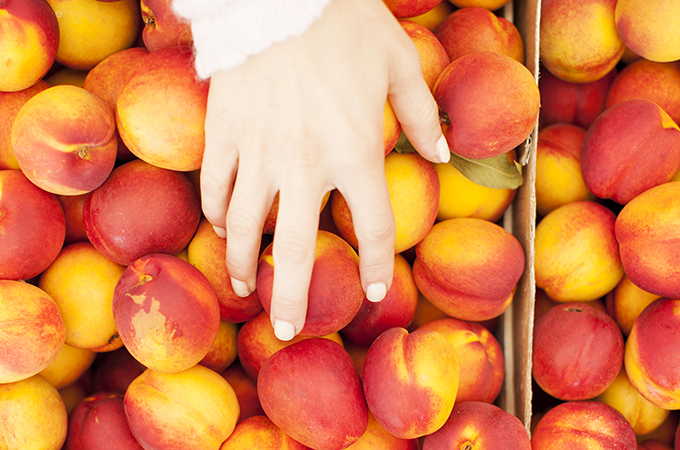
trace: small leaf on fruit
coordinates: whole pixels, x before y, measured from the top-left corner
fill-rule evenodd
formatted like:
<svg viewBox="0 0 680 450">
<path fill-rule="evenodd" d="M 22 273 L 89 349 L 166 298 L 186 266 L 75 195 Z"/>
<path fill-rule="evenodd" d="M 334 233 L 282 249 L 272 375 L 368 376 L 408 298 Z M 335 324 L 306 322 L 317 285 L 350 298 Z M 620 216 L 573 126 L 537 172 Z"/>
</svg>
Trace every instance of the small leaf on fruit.
<svg viewBox="0 0 680 450">
<path fill-rule="evenodd" d="M 413 146 L 408 140 L 403 132 L 402 132 L 397 143 L 395 145 L 395 149 L 399 154 L 416 152 L 416 150 Z"/>
<path fill-rule="evenodd" d="M 471 181 L 482 186 L 499 189 L 515 189 L 522 185 L 523 180 L 522 173 L 522 166 L 516 161 L 510 161 L 505 153 L 491 158 L 479 159 L 470 159 L 451 153 L 450 164 L 461 172 L 461 174 Z"/>
</svg>

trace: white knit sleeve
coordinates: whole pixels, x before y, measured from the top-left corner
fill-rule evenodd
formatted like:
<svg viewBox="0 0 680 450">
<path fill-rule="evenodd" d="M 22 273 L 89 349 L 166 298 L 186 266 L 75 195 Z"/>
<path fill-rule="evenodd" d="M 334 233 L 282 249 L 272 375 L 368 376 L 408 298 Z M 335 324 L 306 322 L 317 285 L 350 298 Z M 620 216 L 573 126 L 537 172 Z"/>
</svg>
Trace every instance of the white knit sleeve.
<svg viewBox="0 0 680 450">
<path fill-rule="evenodd" d="M 176 14 L 190 21 L 196 56 L 195 67 L 200 78 L 209 78 L 216 70 L 232 68 L 244 62 L 249 56 L 254 55 L 266 49 L 274 43 L 303 34 L 317 20 L 321 17 L 323 10 L 332 0 L 173 0 L 173 8 Z"/>
</svg>

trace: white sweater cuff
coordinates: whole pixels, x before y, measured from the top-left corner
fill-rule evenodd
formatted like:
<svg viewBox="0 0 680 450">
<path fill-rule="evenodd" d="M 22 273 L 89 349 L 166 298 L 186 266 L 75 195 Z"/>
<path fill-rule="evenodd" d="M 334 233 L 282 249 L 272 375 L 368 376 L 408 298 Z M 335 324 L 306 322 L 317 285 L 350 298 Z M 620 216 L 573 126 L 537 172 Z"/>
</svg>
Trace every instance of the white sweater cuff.
<svg viewBox="0 0 680 450">
<path fill-rule="evenodd" d="M 195 51 L 195 66 L 199 77 L 206 79 L 218 70 L 232 68 L 242 63 L 250 56 L 261 52 L 275 43 L 293 36 L 299 36 L 308 30 L 314 22 L 320 18 L 324 9 L 332 0 L 173 0 L 173 7 L 176 14 L 190 21 Z"/>
</svg>

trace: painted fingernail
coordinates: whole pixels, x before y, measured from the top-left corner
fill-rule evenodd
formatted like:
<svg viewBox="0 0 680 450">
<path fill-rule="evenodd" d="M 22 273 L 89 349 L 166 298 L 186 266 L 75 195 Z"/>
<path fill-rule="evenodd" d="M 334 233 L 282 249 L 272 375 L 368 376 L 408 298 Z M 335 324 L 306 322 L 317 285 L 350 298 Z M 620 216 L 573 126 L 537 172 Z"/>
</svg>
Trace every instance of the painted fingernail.
<svg viewBox="0 0 680 450">
<path fill-rule="evenodd" d="M 231 278 L 231 280 L 232 288 L 235 294 L 240 297 L 247 297 L 251 293 L 250 289 L 246 283 L 242 281 Z"/>
<path fill-rule="evenodd" d="M 366 295 L 367 299 L 371 302 L 379 302 L 383 300 L 386 295 L 387 291 L 387 286 L 383 283 L 373 283 L 367 287 Z"/>
<path fill-rule="evenodd" d="M 216 234 L 221 238 L 226 238 L 226 231 L 224 228 L 213 226 L 213 228 Z"/>
<path fill-rule="evenodd" d="M 275 335 L 279 340 L 284 341 L 290 341 L 295 335 L 295 330 L 292 324 L 288 322 L 280 320 L 276 320 L 274 327 Z"/>
<path fill-rule="evenodd" d="M 443 134 L 436 143 L 435 148 L 435 152 L 439 158 L 442 163 L 447 163 L 450 158 L 450 151 L 447 142 Z"/>
</svg>

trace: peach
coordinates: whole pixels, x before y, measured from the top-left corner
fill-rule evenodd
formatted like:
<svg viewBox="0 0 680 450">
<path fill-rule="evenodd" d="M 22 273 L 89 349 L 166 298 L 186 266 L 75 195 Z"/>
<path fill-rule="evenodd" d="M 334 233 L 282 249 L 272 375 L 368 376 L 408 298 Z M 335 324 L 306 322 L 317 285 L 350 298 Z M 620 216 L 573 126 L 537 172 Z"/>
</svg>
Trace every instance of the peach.
<svg viewBox="0 0 680 450">
<path fill-rule="evenodd" d="M 132 46 L 136 40 L 141 27 L 141 17 L 138 0 L 123 0 L 110 2 L 81 0 L 48 0 L 58 19 L 59 25 L 59 45 L 56 55 L 56 61 L 69 68 L 88 71 L 108 56 L 116 52 Z"/>
<path fill-rule="evenodd" d="M 216 338 L 205 357 L 198 363 L 209 368 L 218 373 L 221 373 L 236 360 L 237 356 L 236 345 L 236 340 L 238 327 L 234 324 L 221 321 Z"/>
<path fill-rule="evenodd" d="M 384 3 L 397 18 L 406 18 L 420 15 L 429 11 L 443 0 L 384 0 Z"/>
<path fill-rule="evenodd" d="M 443 318 L 425 324 L 417 329 L 422 330 L 430 330 L 438 332 L 448 339 L 455 349 L 459 365 L 464 368 L 460 372 L 456 402 L 477 401 L 492 403 L 498 395 L 503 385 L 505 374 L 505 365 L 503 351 L 498 341 L 489 330 L 477 323 L 469 322 L 452 318 Z"/>
<path fill-rule="evenodd" d="M 239 361 L 237 360 L 228 367 L 222 374 L 234 390 L 238 400 L 240 411 L 238 422 L 242 421 L 250 417 L 265 414 L 261 406 L 257 392 L 257 384 L 247 375 Z"/>
<path fill-rule="evenodd" d="M 392 152 L 385 157 L 385 174 L 392 208 L 395 220 L 395 254 L 400 253 L 412 247 L 422 240 L 432 227 L 436 219 L 440 192 L 439 181 L 433 164 L 416 153 L 404 153 Z M 339 191 L 334 190 L 331 195 L 331 204 L 333 220 L 341 236 L 355 248 L 358 248 L 358 242 L 354 231 L 351 212 L 345 199 Z"/>
<path fill-rule="evenodd" d="M 362 378 L 365 397 L 369 408 L 380 425 L 391 434 L 402 439 L 416 439 L 434 432 L 442 427 L 453 409 L 459 384 L 460 369 L 456 351 L 448 339 L 438 332 L 430 330 L 417 330 L 411 333 L 400 327 L 394 327 L 384 332 L 371 344 L 365 359 Z"/>
<path fill-rule="evenodd" d="M 430 10 L 422 14 L 413 17 L 409 17 L 408 20 L 422 25 L 432 31 L 450 14 L 455 10 L 455 9 L 450 1 L 441 1 Z"/>
<path fill-rule="evenodd" d="M 540 128 L 555 123 L 568 123 L 587 129 L 598 116 L 605 110 L 609 89 L 618 73 L 615 67 L 604 76 L 594 81 L 582 83 L 562 80 L 546 70 L 541 70 L 538 84 L 541 97 L 541 110 L 539 120 Z"/>
<path fill-rule="evenodd" d="M 218 236 L 206 218 L 202 217 L 197 229 L 187 247 L 187 261 L 201 271 L 208 279 L 216 294 L 219 303 L 221 320 L 232 323 L 240 323 L 248 321 L 258 315 L 263 309 L 257 291 L 244 298 L 237 296 L 233 291 L 226 265 L 226 239 Z"/>
<path fill-rule="evenodd" d="M 4 0 L 0 6 L 0 26 L 3 30 L 0 41 L 0 91 L 7 92 L 19 91 L 29 88 L 34 85 L 48 72 L 56 58 L 59 41 L 59 25 L 55 13 L 45 0 Z"/>
<path fill-rule="evenodd" d="M 22 281 L 8 280 L 0 280 L 0 320 L 2 325 L 0 329 L 0 355 L 0 383 L 10 383 L 31 377 L 46 368 L 57 356 L 65 341 L 66 329 L 57 305 L 53 299 L 40 288 Z"/>
<path fill-rule="evenodd" d="M 33 85 L 24 89 L 13 92 L 4 92 L 0 91 L 0 169 L 10 169 L 19 170 L 20 167 L 15 157 L 11 142 L 11 129 L 14 121 L 21 107 L 32 97 L 36 94 L 50 87 L 45 81 L 40 80 Z"/>
<path fill-rule="evenodd" d="M 209 81 L 199 80 L 196 74 L 191 51 L 175 47 L 168 47 L 150 53 L 131 69 L 119 92 L 116 113 L 118 130 L 123 141 L 133 154 L 144 161 L 162 168 L 181 171 L 192 171 L 200 168 L 205 144 L 204 126 L 207 104 Z"/>
<path fill-rule="evenodd" d="M 99 392 L 84 399 L 78 404 L 69 418 L 69 429 L 63 450 L 77 450 L 89 448 L 95 448 L 103 450 L 142 450 L 143 448 L 132 434 L 125 415 L 124 404 L 124 394 L 116 392 Z"/>
<path fill-rule="evenodd" d="M 308 450 L 309 448 L 291 438 L 272 422 L 270 419 L 263 415 L 258 415 L 239 422 L 233 432 L 224 443 L 220 446 L 219 450 L 249 450 L 257 448 L 259 450 Z"/>
<path fill-rule="evenodd" d="M 60 450 L 65 440 L 67 431 L 67 413 L 63 402 L 57 390 L 40 375 L 35 375 L 29 378 L 19 381 L 0 384 L 0 402 L 3 406 L 0 410 L 0 420 L 2 424 L 3 446 L 8 449 L 37 450 Z"/>
<path fill-rule="evenodd" d="M 102 184 L 110 174 L 114 166 L 117 149 L 115 134 L 116 125 L 113 110 L 107 103 L 94 94 L 80 87 L 69 85 L 58 85 L 49 88 L 33 96 L 21 107 L 12 127 L 11 140 L 17 162 L 24 173 L 31 181 L 48 192 L 64 195 L 76 195 L 90 192 Z"/>
<path fill-rule="evenodd" d="M 157 167 L 140 160 L 133 160 L 115 168 L 107 180 L 86 199 L 83 209 L 83 223 L 88 238 L 94 247 L 111 260 L 123 265 L 128 265 L 141 256 L 151 253 L 177 254 L 189 244 L 198 226 L 201 216 L 199 196 L 186 174 Z"/>
<path fill-rule="evenodd" d="M 617 323 L 624 336 L 628 336 L 636 319 L 645 307 L 661 296 L 644 291 L 644 290 L 633 284 L 625 274 L 618 285 L 606 295 L 605 300 L 608 312 Z"/>
<path fill-rule="evenodd" d="M 581 152 L 586 130 L 578 126 L 567 123 L 554 123 L 539 130 L 536 151 L 536 208 L 539 216 L 544 216 L 558 207 L 574 201 L 594 200 L 595 196 L 588 190 L 581 173 Z"/>
<path fill-rule="evenodd" d="M 132 381 L 144 372 L 147 368 L 134 358 L 124 346 L 112 351 L 99 354 L 93 366 L 92 385 L 91 392 L 96 391 L 115 391 L 124 392 Z"/>
<path fill-rule="evenodd" d="M 192 265 L 172 255 L 160 254 L 149 254 L 136 260 L 126 268 L 116 286 L 113 295 L 113 317 L 123 343 L 133 356 L 144 365 L 157 371 L 175 373 L 185 370 L 201 361 L 206 355 L 215 341 L 220 325 L 218 303 L 214 291 L 203 274 Z"/>
<path fill-rule="evenodd" d="M 624 353 L 624 343 L 622 335 L 617 325 L 611 317 L 583 302 L 567 302 L 552 308 L 536 322 L 533 335 L 532 376 L 537 384 L 547 393 L 558 399 L 571 401 L 591 399 L 605 391 L 614 381 L 622 368 Z"/>
<path fill-rule="evenodd" d="M 89 378 L 87 375 L 90 371 L 86 371 L 83 375 L 74 382 L 58 390 L 66 408 L 67 413 L 70 414 L 73 410 L 90 392 L 90 386 L 84 380 Z"/>
<path fill-rule="evenodd" d="M 350 245 L 337 235 L 320 230 L 317 234 L 315 257 L 308 294 L 308 303 L 305 324 L 299 333 L 308 336 L 324 336 L 338 331 L 350 323 L 361 307 L 364 296 L 359 273 L 359 262 L 357 253 Z M 265 311 L 270 314 L 272 288 L 274 275 L 273 244 L 269 244 L 263 251 L 259 262 L 257 274 L 257 290 L 259 298 Z"/>
<path fill-rule="evenodd" d="M 55 358 L 51 361 L 49 365 L 39 372 L 47 381 L 59 390 L 73 383 L 91 367 L 96 357 L 97 353 L 87 349 L 83 349 L 64 344 Z"/>
<path fill-rule="evenodd" d="M 394 450 L 419 450 L 418 439 L 402 439 L 391 434 L 376 420 L 373 414 L 369 410 L 368 425 L 365 433 L 355 442 L 346 448 L 346 450 L 373 450 L 377 449 Z"/>
<path fill-rule="evenodd" d="M 242 367 L 251 380 L 257 381 L 260 370 L 265 361 L 276 352 L 296 342 L 313 337 L 299 334 L 289 341 L 282 341 L 276 338 L 269 316 L 265 310 L 255 317 L 242 325 L 237 333 L 236 344 L 238 357 Z M 332 340 L 343 346 L 343 340 L 337 332 L 334 332 L 322 337 Z"/>
<path fill-rule="evenodd" d="M 467 178 L 456 168 L 448 163 L 434 164 L 439 179 L 440 189 L 439 207 L 436 220 L 441 221 L 453 218 L 469 217 L 483 219 L 494 223 L 501 218 L 516 196 L 517 190 L 509 188 L 505 189 L 483 186 L 474 182 Z M 515 159 L 515 150 L 508 153 L 511 160 Z"/>
<path fill-rule="evenodd" d="M 418 289 L 413 278 L 411 267 L 402 255 L 396 254 L 394 265 L 394 274 L 392 284 L 385 297 L 381 302 L 373 303 L 364 297 L 361 307 L 350 323 L 341 330 L 341 335 L 359 345 L 368 346 L 383 332 L 393 327 L 407 327 L 413 318 L 418 301 Z"/>
<path fill-rule="evenodd" d="M 506 5 L 510 0 L 449 0 L 452 4 L 460 8 L 475 7 L 482 7 L 492 11 L 496 10 Z"/>
<path fill-rule="evenodd" d="M 674 298 L 680 298 L 680 250 L 678 246 L 678 225 L 680 206 L 680 182 L 674 181 L 649 189 L 626 204 L 616 218 L 615 232 L 619 247 L 623 268 L 630 281 L 643 290 L 656 295 Z"/>
<path fill-rule="evenodd" d="M 659 298 L 646 307 L 640 314 L 636 320 L 626 342 L 624 361 L 626 372 L 631 383 L 643 397 L 653 404 L 664 409 L 680 409 L 680 378 L 676 369 L 679 358 L 677 353 L 663 350 L 678 345 L 678 335 L 676 331 L 680 325 L 680 299 Z"/>
<path fill-rule="evenodd" d="M 489 9 L 477 6 L 471 6 L 456 10 L 449 15 L 435 28 L 434 33 L 445 49 L 451 61 L 466 54 L 479 51 L 494 51 L 508 56 L 524 64 L 524 44 L 521 36 L 515 25 L 507 19 L 496 15 Z"/>
<path fill-rule="evenodd" d="M 535 274 L 536 286 L 544 290 L 550 298 L 558 302 L 581 301 L 590 301 L 604 296 L 616 286 L 624 275 L 624 270 L 619 253 L 619 246 L 614 231 L 616 217 L 612 210 L 594 201 L 575 201 L 556 208 L 541 219 L 536 227 L 534 244 L 535 252 Z"/>
<path fill-rule="evenodd" d="M 645 59 L 640 59 L 625 66 L 613 80 L 606 98 L 606 106 L 609 107 L 622 101 L 634 98 L 645 98 L 654 102 L 662 108 L 677 124 L 680 120 L 680 63 L 664 63 L 656 62 Z"/>
<path fill-rule="evenodd" d="M 436 223 L 428 234 L 416 247 L 416 258 L 413 264 L 413 273 L 416 284 L 424 297 L 447 315 L 463 320 L 479 321 L 492 319 L 503 313 L 511 303 L 516 286 L 525 269 L 525 255 L 524 250 L 517 238 L 500 226 L 482 219 L 470 218 L 457 218 Z"/>
<path fill-rule="evenodd" d="M 189 21 L 181 17 L 177 16 L 171 6 L 172 0 L 141 0 L 140 5 L 142 18 L 144 25 L 142 32 L 142 38 L 147 51 L 152 52 L 167 47 L 177 47 L 184 46 L 190 49 L 193 44 L 193 38 Z"/>
<path fill-rule="evenodd" d="M 520 450 L 528 450 L 532 448 L 529 434 L 523 424 L 517 417 L 495 405 L 486 402 L 466 401 L 456 403 L 450 416 L 442 428 L 424 438 L 422 450 L 443 450 L 466 449 L 502 450 L 509 448 Z"/>
<path fill-rule="evenodd" d="M 257 383 L 258 394 L 263 409 L 269 419 L 289 436 L 302 444 L 312 448 L 345 448 L 360 438 L 367 429 L 368 411 L 360 380 L 349 355 L 338 343 L 322 338 L 312 338 L 300 341 L 286 347 L 273 354 L 262 366 Z"/>
<path fill-rule="evenodd" d="M 590 191 L 598 197 L 611 199 L 621 204 L 625 204 L 639 194 L 650 188 L 671 180 L 680 168 L 680 128 L 663 109 L 650 100 L 637 98 L 623 101 L 606 109 L 589 128 L 583 141 L 581 156 L 581 170 L 584 182 Z"/>
<path fill-rule="evenodd" d="M 641 0 L 621 0 L 616 3 L 615 18 L 616 30 L 627 47 L 636 54 L 651 61 L 662 62 L 676 61 L 680 59 L 680 37 L 677 32 L 680 27 L 680 18 L 676 13 L 679 5 L 677 0 L 662 0 L 652 3 Z"/>
<path fill-rule="evenodd" d="M 72 69 L 67 67 L 63 67 L 56 71 L 55 71 L 42 79 L 51 86 L 62 85 L 71 85 L 79 87 L 83 87 L 84 81 L 88 73 L 88 71 Z"/>
<path fill-rule="evenodd" d="M 413 319 L 407 328 L 409 332 L 415 331 L 418 327 L 435 320 L 450 317 L 434 305 L 421 294 L 419 293 L 418 303 L 417 304 Z"/>
<path fill-rule="evenodd" d="M 571 82 L 582 83 L 591 82 L 603 77 L 616 67 L 624 52 L 625 46 L 618 33 L 615 22 L 615 11 L 617 0 L 544 0 L 541 4 L 540 31 L 540 55 L 542 63 L 547 70 L 560 79 Z"/>
<path fill-rule="evenodd" d="M 460 156 L 473 159 L 486 159 L 506 153 L 525 141 L 537 124 L 540 101 L 540 95 L 537 83 L 532 74 L 523 64 L 506 55 L 489 51 L 482 51 L 464 55 L 452 61 L 440 75 L 433 89 L 434 96 L 440 108 L 442 119 L 442 128 L 451 152 Z"/>
<path fill-rule="evenodd" d="M 88 240 L 83 223 L 83 209 L 85 201 L 89 193 L 77 195 L 57 195 L 57 199 L 63 209 L 65 221 L 65 234 L 64 245 L 68 245 L 73 243 L 86 241 Z"/>
<path fill-rule="evenodd" d="M 219 449 L 220 445 L 231 435 L 235 428 L 239 413 L 238 401 L 233 389 L 222 376 L 199 364 L 188 369 L 175 373 L 163 373 L 148 369 L 131 383 L 124 395 L 124 410 L 132 433 L 144 449 L 151 450 L 178 448 L 189 450 Z"/>
<path fill-rule="evenodd" d="M 619 411 L 631 424 L 636 434 L 641 435 L 649 433 L 656 429 L 662 424 L 669 414 L 669 410 L 661 408 L 653 404 L 643 397 L 631 383 L 624 369 L 622 369 L 613 382 L 604 392 L 597 396 L 594 400 L 600 401 L 613 407 Z"/>
<path fill-rule="evenodd" d="M 401 126 L 391 105 L 388 100 L 385 105 L 384 109 L 383 118 L 384 153 L 385 156 L 393 150 L 400 138 L 402 130 Z"/>
<path fill-rule="evenodd" d="M 3 236 L 3 244 L 0 248 L 0 279 L 29 280 L 40 274 L 56 259 L 64 243 L 65 235 L 65 221 L 63 211 L 56 196 L 37 187 L 19 170 L 0 170 L 0 231 Z"/>
<path fill-rule="evenodd" d="M 431 89 L 442 71 L 450 62 L 449 56 L 446 50 L 442 44 L 432 31 L 428 30 L 425 26 L 406 20 L 398 21 L 404 30 L 415 44 L 420 57 L 422 73 L 427 85 Z"/>
<path fill-rule="evenodd" d="M 532 450 L 558 450 L 577 448 L 597 448 L 605 450 L 637 450 L 636 436 L 632 427 L 622 414 L 612 407 L 601 402 L 595 401 L 569 401 L 554 406 L 541 417 L 532 434 Z"/>
<path fill-rule="evenodd" d="M 651 432 L 643 435 L 638 435 L 638 443 L 642 443 L 651 440 L 664 443 L 674 449 L 674 442 L 676 438 L 677 430 L 680 423 L 680 411 L 676 410 L 671 410 L 662 424 L 657 428 Z"/>
<path fill-rule="evenodd" d="M 38 286 L 54 299 L 59 308 L 66 327 L 66 343 L 71 346 L 100 352 L 115 350 L 123 345 L 114 322 L 112 307 L 115 288 L 126 267 L 107 258 L 88 242 L 80 242 L 64 247 L 57 258 L 40 276 Z"/>
</svg>

